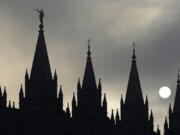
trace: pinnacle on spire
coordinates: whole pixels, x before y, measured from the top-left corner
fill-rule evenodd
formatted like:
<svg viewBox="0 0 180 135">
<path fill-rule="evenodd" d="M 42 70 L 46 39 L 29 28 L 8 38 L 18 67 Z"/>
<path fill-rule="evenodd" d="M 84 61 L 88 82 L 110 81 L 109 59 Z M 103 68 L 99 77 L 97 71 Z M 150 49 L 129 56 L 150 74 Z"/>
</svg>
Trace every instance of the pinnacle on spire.
<svg viewBox="0 0 180 135">
<path fill-rule="evenodd" d="M 8 108 L 11 108 L 11 100 L 9 100 Z"/>
<path fill-rule="evenodd" d="M 21 83 L 19 95 L 22 97 L 24 96 L 23 89 L 23 85 Z"/>
<path fill-rule="evenodd" d="M 74 91 L 73 93 L 73 97 L 72 102 L 76 102 L 75 93 Z"/>
<path fill-rule="evenodd" d="M 135 62 L 136 57 L 135 52 L 135 42 L 133 42 L 133 53 L 132 58 Z"/>
<path fill-rule="evenodd" d="M 26 67 L 25 79 L 28 80 L 29 79 L 28 70 Z"/>
<path fill-rule="evenodd" d="M 111 117 L 111 121 L 113 125 L 115 124 L 114 113 L 113 108 L 112 110 Z"/>
<path fill-rule="evenodd" d="M 150 121 L 153 121 L 154 119 L 152 109 L 151 110 L 150 117 Z"/>
<path fill-rule="evenodd" d="M 87 54 L 89 58 L 91 55 L 91 50 L 90 43 L 90 39 L 88 39 L 88 51 Z"/>
<path fill-rule="evenodd" d="M 83 80 L 82 87 L 83 89 L 96 90 L 97 90 L 97 87 L 95 77 L 94 71 L 90 55 L 91 55 L 90 48 L 90 40 L 88 40 L 89 45 L 88 46 L 88 53 L 87 53 L 88 55 L 86 63 L 85 71 Z"/>
<path fill-rule="evenodd" d="M 107 104 L 106 95 L 106 93 L 104 93 L 103 104 Z"/>
<path fill-rule="evenodd" d="M 60 97 L 63 93 L 62 90 L 62 86 L 60 84 L 59 95 Z"/>
<path fill-rule="evenodd" d="M 67 104 L 66 113 L 69 118 L 70 116 L 70 114 L 69 103 Z"/>
<path fill-rule="evenodd" d="M 116 115 L 116 124 L 118 124 L 120 120 L 119 115 L 118 109 L 117 108 Z"/>
<path fill-rule="evenodd" d="M 80 77 L 78 80 L 77 89 L 80 90 L 81 88 Z"/>
<path fill-rule="evenodd" d="M 98 89 L 101 90 L 102 88 L 101 81 L 100 77 L 99 80 Z"/>
<path fill-rule="evenodd" d="M 57 80 L 57 75 L 56 70 L 55 68 L 54 76 L 54 80 Z"/>
<path fill-rule="evenodd" d="M 133 43 L 133 55 L 132 59 L 133 58 L 130 72 L 128 84 L 127 89 L 125 101 L 125 103 L 130 104 L 137 104 L 135 105 L 139 104 L 143 105 L 144 103 L 143 95 L 142 93 L 140 81 L 137 67 L 135 59 L 136 58 L 135 53 L 135 43 Z"/>
<path fill-rule="evenodd" d="M 40 30 L 39 33 L 37 42 L 36 47 L 36 48 L 33 61 L 31 72 L 30 79 L 34 80 L 43 79 L 52 79 L 52 75 L 49 61 L 47 49 L 44 35 L 44 31 L 42 30 Z"/>
</svg>

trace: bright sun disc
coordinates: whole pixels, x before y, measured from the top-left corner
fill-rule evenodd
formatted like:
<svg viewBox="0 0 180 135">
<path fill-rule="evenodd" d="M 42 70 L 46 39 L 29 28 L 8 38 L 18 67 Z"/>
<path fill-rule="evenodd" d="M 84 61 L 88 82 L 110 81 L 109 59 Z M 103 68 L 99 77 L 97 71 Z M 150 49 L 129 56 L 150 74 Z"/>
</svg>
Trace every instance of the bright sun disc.
<svg viewBox="0 0 180 135">
<path fill-rule="evenodd" d="M 163 87 L 161 87 L 159 91 L 160 98 L 161 97 L 165 99 L 170 97 L 171 93 L 171 89 L 169 87 L 165 86 Z"/>
</svg>

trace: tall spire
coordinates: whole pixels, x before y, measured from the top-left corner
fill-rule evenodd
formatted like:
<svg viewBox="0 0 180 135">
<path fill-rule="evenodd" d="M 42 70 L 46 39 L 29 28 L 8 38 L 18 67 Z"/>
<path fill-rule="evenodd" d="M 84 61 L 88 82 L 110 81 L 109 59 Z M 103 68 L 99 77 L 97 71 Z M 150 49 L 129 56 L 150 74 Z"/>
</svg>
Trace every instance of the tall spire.
<svg viewBox="0 0 180 135">
<path fill-rule="evenodd" d="M 45 39 L 44 34 L 44 29 L 43 31 L 44 25 L 42 24 L 40 24 L 39 29 L 40 27 L 39 34 L 38 38 L 35 52 L 32 67 L 30 79 L 52 79 L 52 77 L 50 65 L 47 51 Z"/>
<path fill-rule="evenodd" d="M 97 89 L 96 81 L 95 78 L 94 71 L 91 59 L 90 43 L 90 40 L 88 40 L 88 46 L 87 59 L 85 71 L 83 81 L 82 88 L 85 89 Z"/>
<path fill-rule="evenodd" d="M 180 77 L 179 68 L 178 70 L 177 83 L 176 93 L 174 105 L 173 112 L 176 113 L 180 113 L 180 106 L 179 108 L 180 104 Z"/>
<path fill-rule="evenodd" d="M 130 73 L 129 78 L 127 89 L 126 97 L 125 102 L 127 104 L 144 104 L 144 103 L 141 87 L 139 78 L 138 71 L 136 64 L 135 46 L 135 43 L 133 43 L 133 48 L 132 63 L 131 69 Z"/>
</svg>

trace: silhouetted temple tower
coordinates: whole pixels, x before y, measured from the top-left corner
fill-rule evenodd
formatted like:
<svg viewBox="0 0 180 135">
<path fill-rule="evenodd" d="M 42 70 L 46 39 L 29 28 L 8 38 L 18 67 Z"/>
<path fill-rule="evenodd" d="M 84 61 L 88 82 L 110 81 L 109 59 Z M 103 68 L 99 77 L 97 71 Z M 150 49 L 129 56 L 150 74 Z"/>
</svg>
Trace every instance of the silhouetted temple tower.
<svg viewBox="0 0 180 135">
<path fill-rule="evenodd" d="M 125 100 L 125 102 L 124 103 L 122 96 L 121 99 L 121 120 L 122 128 L 124 132 L 123 135 L 153 135 L 154 133 L 153 129 L 152 112 L 150 118 L 149 117 L 148 110 L 149 112 L 148 104 L 148 100 L 146 96 L 146 101 L 144 102 L 141 86 L 136 63 L 135 47 L 135 43 L 133 43 L 133 48 L 132 63 L 129 78 L 126 95 Z"/>
<path fill-rule="evenodd" d="M 26 71 L 25 78 L 25 91 L 23 91 L 22 85 L 21 87 L 19 95 L 20 103 L 20 109 L 24 109 L 43 110 L 54 111 L 59 110 L 59 109 L 60 107 L 62 111 L 62 104 L 63 104 L 61 99 L 58 98 L 64 98 L 62 96 L 62 90 L 60 90 L 60 94 L 58 95 L 61 97 L 57 98 L 57 75 L 55 71 L 54 76 L 53 78 L 52 76 L 48 55 L 46 45 L 43 28 L 44 28 L 43 24 L 40 24 L 39 29 L 40 27 L 37 43 L 33 61 L 30 77 L 29 78 L 28 71 Z"/>
<path fill-rule="evenodd" d="M 180 78 L 179 69 L 178 71 L 177 84 L 176 88 L 176 92 L 174 104 L 173 110 L 172 111 L 171 105 L 170 103 L 169 110 L 169 126 L 168 123 L 167 118 L 165 118 L 164 129 L 164 135 L 179 135 L 180 133 Z"/>
<path fill-rule="evenodd" d="M 91 120 L 97 119 L 101 119 L 103 116 L 106 117 L 107 112 L 104 112 L 105 108 L 108 108 L 106 107 L 102 108 L 102 99 L 101 101 L 102 91 L 101 80 L 99 80 L 99 83 L 97 88 L 96 81 L 94 71 L 91 58 L 90 41 L 89 39 L 88 42 L 88 48 L 86 65 L 85 70 L 82 86 L 81 88 L 80 80 L 78 80 L 77 91 L 77 107 L 75 107 L 75 98 L 73 95 L 73 101 L 72 112 L 77 115 L 72 115 L 75 117 L 89 119 L 93 119 Z M 105 105 L 105 100 L 104 103 Z M 106 105 L 107 107 L 107 104 Z"/>
</svg>

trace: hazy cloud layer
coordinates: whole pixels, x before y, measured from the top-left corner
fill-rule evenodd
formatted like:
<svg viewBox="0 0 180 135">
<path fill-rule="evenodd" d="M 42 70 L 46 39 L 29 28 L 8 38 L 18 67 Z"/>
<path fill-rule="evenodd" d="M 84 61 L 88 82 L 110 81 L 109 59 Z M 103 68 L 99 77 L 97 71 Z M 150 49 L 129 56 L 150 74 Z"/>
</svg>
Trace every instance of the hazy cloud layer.
<svg viewBox="0 0 180 135">
<path fill-rule="evenodd" d="M 103 92 L 107 92 L 108 104 L 109 110 L 113 108 L 119 108 L 119 102 L 121 94 L 125 95 L 131 62 L 132 48 L 132 42 L 135 40 L 136 44 L 138 67 L 144 96 L 148 94 L 150 105 L 155 115 L 156 123 L 163 125 L 164 117 L 167 113 L 169 103 L 173 102 L 176 86 L 177 70 L 180 64 L 179 60 L 180 56 L 179 49 L 180 51 L 180 11 L 179 13 L 180 3 L 178 0 L 140 0 L 136 1 L 132 0 L 51 0 L 12 0 L 2 0 L 0 3 L 0 53 L 0 82 L 1 86 L 7 85 L 8 98 L 16 101 L 18 107 L 18 94 L 21 83 L 24 83 L 24 76 L 26 67 L 30 72 L 36 42 L 38 33 L 38 17 L 33 9 L 36 8 L 42 8 L 46 11 L 45 24 L 45 34 L 52 70 L 57 69 L 59 77 L 59 85 L 62 84 L 65 97 L 65 104 L 71 101 L 73 91 L 76 91 L 76 86 L 78 77 L 83 78 L 86 57 L 87 45 L 87 39 L 90 38 L 91 42 L 93 62 L 97 79 L 101 77 L 103 85 Z M 161 99 L 158 95 L 159 88 L 164 85 L 169 86 L 172 90 L 172 97 L 166 100 Z"/>
</svg>

